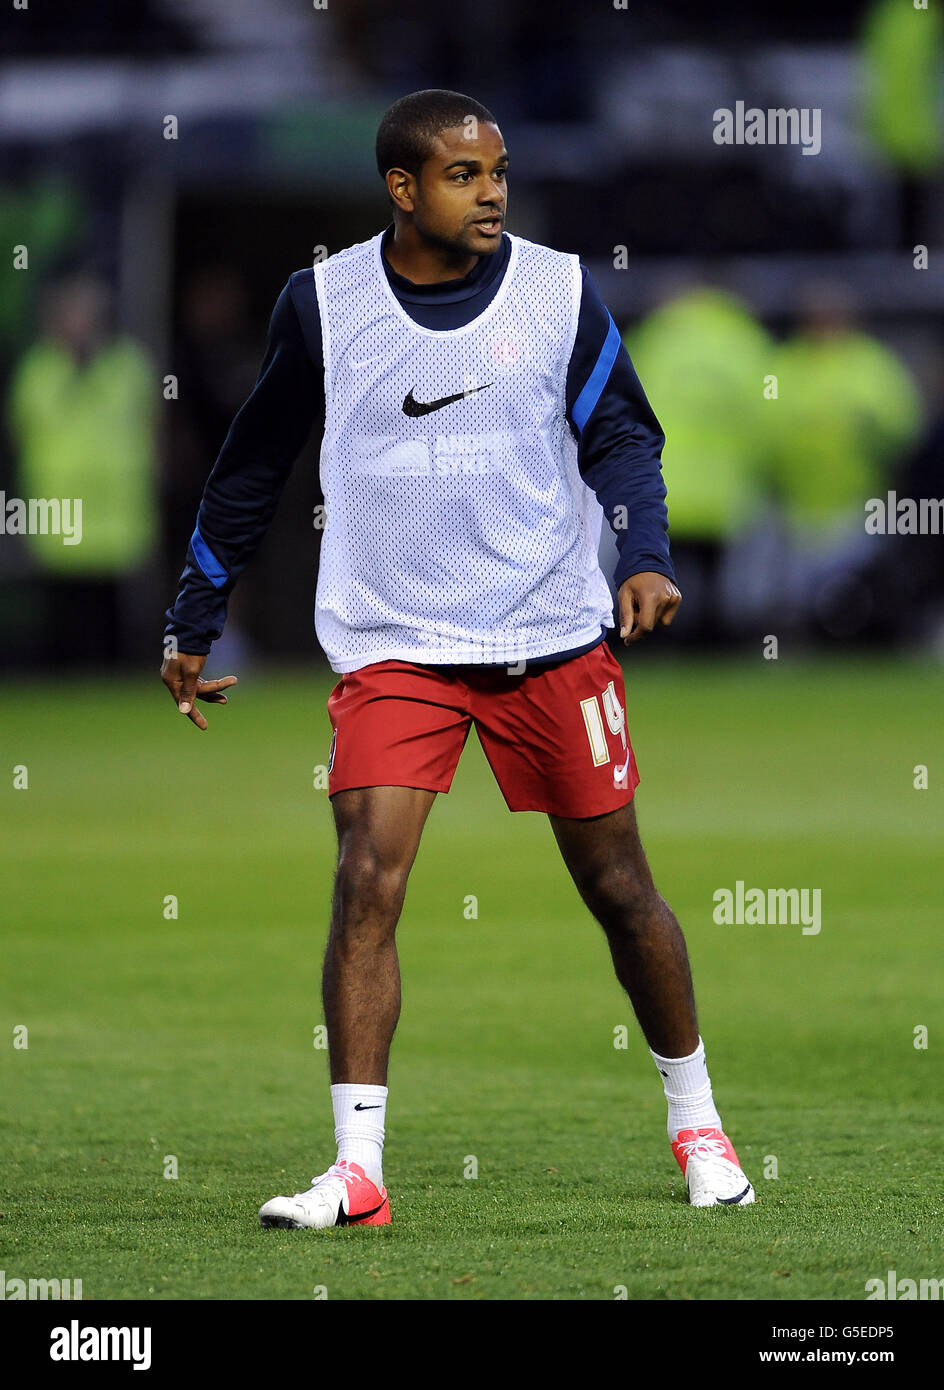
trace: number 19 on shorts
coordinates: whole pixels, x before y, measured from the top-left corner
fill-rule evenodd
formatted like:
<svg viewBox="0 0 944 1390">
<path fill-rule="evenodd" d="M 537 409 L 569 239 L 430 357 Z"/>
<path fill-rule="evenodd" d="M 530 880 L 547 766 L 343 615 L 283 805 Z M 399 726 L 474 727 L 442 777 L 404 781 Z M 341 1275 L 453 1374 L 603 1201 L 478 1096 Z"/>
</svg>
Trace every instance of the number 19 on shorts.
<svg viewBox="0 0 944 1390">
<path fill-rule="evenodd" d="M 614 684 L 611 680 L 600 696 L 594 696 L 580 701 L 594 767 L 611 761 L 603 723 L 604 714 L 611 733 L 620 735 L 624 753 L 627 745 L 625 713 L 616 695 Z"/>
</svg>

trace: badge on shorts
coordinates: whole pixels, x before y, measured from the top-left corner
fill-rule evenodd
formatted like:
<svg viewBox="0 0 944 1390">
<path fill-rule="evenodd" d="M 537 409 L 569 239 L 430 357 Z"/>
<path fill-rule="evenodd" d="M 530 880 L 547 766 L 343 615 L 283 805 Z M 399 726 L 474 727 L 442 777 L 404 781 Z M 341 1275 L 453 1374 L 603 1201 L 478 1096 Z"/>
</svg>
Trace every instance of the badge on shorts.
<svg viewBox="0 0 944 1390">
<path fill-rule="evenodd" d="M 335 756 L 337 737 L 337 727 L 333 731 L 329 754 L 328 767 L 328 773 L 330 774 L 332 770 Z"/>
</svg>

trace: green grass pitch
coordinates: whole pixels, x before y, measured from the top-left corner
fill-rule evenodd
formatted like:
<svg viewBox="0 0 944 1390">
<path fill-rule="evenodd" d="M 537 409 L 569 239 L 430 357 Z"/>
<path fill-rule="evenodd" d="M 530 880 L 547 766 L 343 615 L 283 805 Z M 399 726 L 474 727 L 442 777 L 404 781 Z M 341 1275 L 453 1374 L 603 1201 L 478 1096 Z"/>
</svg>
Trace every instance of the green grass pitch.
<svg viewBox="0 0 944 1390">
<path fill-rule="evenodd" d="M 177 715 L 158 681 L 0 688 L 0 853 L 4 880 L 0 1092 L 5 1138 L 0 1155 L 0 1266 L 9 1277 L 82 1278 L 84 1299 L 248 1299 L 425 1299 L 612 1300 L 622 1285 L 631 1299 L 863 1299 L 869 1277 L 944 1277 L 939 1108 L 943 1087 L 941 847 L 944 824 L 944 674 L 918 662 L 652 661 L 643 647 L 626 657 L 630 726 L 643 778 L 636 805 L 656 880 L 686 929 L 716 1100 L 759 1196 L 754 1208 L 692 1211 L 668 1146 L 660 1081 L 610 966 L 603 936 L 572 888 L 544 816 L 508 813 L 473 736 L 449 793 L 433 805 L 399 927 L 405 1005 L 392 1057 L 385 1170 L 394 1223 L 378 1230 L 260 1231 L 256 1210 L 269 1196 L 302 1188 L 334 1158 L 325 1052 L 312 1045 L 321 1019 L 319 979 L 335 853 L 328 793 L 313 786 L 313 767 L 327 762 L 330 671 L 247 673 L 226 709 L 210 708 L 203 736 Z M 749 886 L 822 889 L 822 927 L 715 925 L 712 893 L 741 879 Z M 913 786 L 917 764 L 928 766 L 928 789 Z M 26 765 L 28 789 L 14 787 L 14 768 Z M 177 920 L 164 919 L 167 896 L 178 899 Z"/>
</svg>

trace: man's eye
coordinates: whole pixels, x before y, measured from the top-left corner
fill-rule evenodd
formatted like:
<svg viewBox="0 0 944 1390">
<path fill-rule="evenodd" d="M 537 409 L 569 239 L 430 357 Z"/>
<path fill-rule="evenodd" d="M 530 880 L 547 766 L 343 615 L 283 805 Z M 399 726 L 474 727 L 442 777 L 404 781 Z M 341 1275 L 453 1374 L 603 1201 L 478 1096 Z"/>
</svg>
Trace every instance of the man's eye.
<svg viewBox="0 0 944 1390">
<path fill-rule="evenodd" d="M 454 181 L 463 181 L 467 180 L 470 176 L 468 171 L 463 171 L 454 176 Z"/>
<path fill-rule="evenodd" d="M 503 167 L 495 170 L 495 176 L 500 178 L 504 178 L 507 173 L 507 169 Z"/>
</svg>

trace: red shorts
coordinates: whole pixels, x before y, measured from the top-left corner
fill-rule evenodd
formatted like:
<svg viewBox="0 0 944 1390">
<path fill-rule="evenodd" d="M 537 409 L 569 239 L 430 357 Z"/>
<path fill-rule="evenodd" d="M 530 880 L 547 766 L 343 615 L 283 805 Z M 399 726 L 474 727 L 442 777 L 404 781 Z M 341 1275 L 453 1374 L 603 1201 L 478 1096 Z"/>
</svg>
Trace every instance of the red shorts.
<svg viewBox="0 0 944 1390">
<path fill-rule="evenodd" d="M 329 794 L 363 786 L 400 785 L 447 793 L 472 724 L 509 809 L 577 818 L 607 814 L 632 800 L 639 778 L 625 717 L 625 695 L 622 668 L 604 641 L 587 653 L 551 666 L 530 666 L 523 675 L 509 675 L 506 669 L 467 665 L 429 666 L 398 660 L 384 660 L 342 675 L 327 701 L 333 732 L 329 762 Z"/>
</svg>

